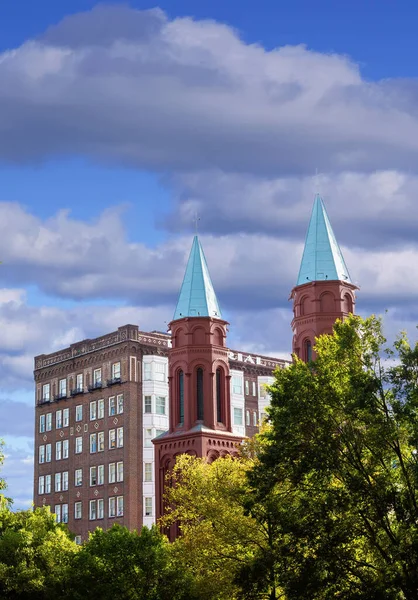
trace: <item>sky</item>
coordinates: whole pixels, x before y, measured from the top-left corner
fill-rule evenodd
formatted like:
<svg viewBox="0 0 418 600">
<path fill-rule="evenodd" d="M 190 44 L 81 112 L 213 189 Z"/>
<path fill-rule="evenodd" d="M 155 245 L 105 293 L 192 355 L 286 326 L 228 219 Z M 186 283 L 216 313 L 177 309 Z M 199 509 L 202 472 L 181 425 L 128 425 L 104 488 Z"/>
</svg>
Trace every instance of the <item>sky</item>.
<svg viewBox="0 0 418 600">
<path fill-rule="evenodd" d="M 16 508 L 29 507 L 32 499 L 34 409 L 33 356 L 62 348 L 80 339 L 102 335 L 130 322 L 145 330 L 165 330 L 172 317 L 194 231 L 193 216 L 199 214 L 199 232 L 223 314 L 230 322 L 230 347 L 287 358 L 291 348 L 291 290 L 296 281 L 314 194 L 320 191 L 353 281 L 359 286 L 357 312 L 383 314 L 386 335 L 391 339 L 403 328 L 415 342 L 418 315 L 418 78 L 416 22 L 418 7 L 414 1 L 365 0 L 257 0 L 170 0 L 156 5 L 145 2 L 99 4 L 90 0 L 4 0 L 0 1 L 0 333 L 0 435 L 6 442 L 3 473 Z"/>
</svg>

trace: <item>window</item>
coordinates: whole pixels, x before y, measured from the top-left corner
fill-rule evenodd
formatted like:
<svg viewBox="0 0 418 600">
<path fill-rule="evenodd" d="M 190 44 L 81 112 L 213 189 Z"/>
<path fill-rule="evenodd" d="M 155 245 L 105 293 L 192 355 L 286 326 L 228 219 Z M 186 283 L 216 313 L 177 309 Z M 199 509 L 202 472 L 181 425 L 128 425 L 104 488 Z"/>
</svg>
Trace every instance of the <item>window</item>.
<svg viewBox="0 0 418 600">
<path fill-rule="evenodd" d="M 124 477 L 123 468 L 123 462 L 118 462 L 117 465 L 117 481 L 119 482 L 123 482 Z"/>
<path fill-rule="evenodd" d="M 144 369 L 144 380 L 152 380 L 152 363 L 143 363 Z"/>
<path fill-rule="evenodd" d="M 182 370 L 178 372 L 178 384 L 179 406 L 179 424 L 183 425 L 184 421 L 184 374 Z"/>
<path fill-rule="evenodd" d="M 97 418 L 99 419 L 104 418 L 104 399 L 100 399 L 99 401 L 98 399 L 98 405 Z"/>
<path fill-rule="evenodd" d="M 204 416 L 203 411 L 204 402 L 203 395 L 203 368 L 198 368 L 196 372 L 196 391 L 197 397 L 196 395 L 197 401 L 197 420 L 203 420 Z"/>
<path fill-rule="evenodd" d="M 222 389 L 222 382 L 223 378 L 222 376 L 222 372 L 219 367 L 216 371 L 216 392 L 217 414 L 217 420 L 220 424 L 223 420 L 222 407 L 223 392 Z"/>
<path fill-rule="evenodd" d="M 81 545 L 82 543 L 82 536 L 80 535 L 76 535 L 74 540 L 76 545 Z"/>
<path fill-rule="evenodd" d="M 84 390 L 83 379 L 83 374 L 77 374 L 76 377 L 76 387 L 77 391 L 82 391 Z"/>
<path fill-rule="evenodd" d="M 257 426 L 258 425 L 257 412 L 256 410 L 254 413 L 253 411 L 253 426 Z"/>
<path fill-rule="evenodd" d="M 82 452 L 82 437 L 80 436 L 81 437 L 76 437 L 75 444 L 75 453 L 78 454 Z"/>
<path fill-rule="evenodd" d="M 166 365 L 163 363 L 156 362 L 154 372 L 156 381 L 165 382 L 166 372 Z"/>
<path fill-rule="evenodd" d="M 68 427 L 69 425 L 69 408 L 67 408 L 63 410 L 63 427 Z"/>
<path fill-rule="evenodd" d="M 246 425 L 249 426 L 250 426 L 251 422 L 250 417 L 250 412 L 248 409 L 246 412 Z"/>
<path fill-rule="evenodd" d="M 242 408 L 235 408 L 234 406 L 234 425 L 243 425 L 243 412 Z"/>
<path fill-rule="evenodd" d="M 306 340 L 305 345 L 306 361 L 308 362 L 312 361 L 312 345 L 310 340 Z"/>
<path fill-rule="evenodd" d="M 242 377 L 240 376 L 233 376 L 232 379 L 233 393 L 241 395 L 242 393 Z"/>
<path fill-rule="evenodd" d="M 46 462 L 51 462 L 52 454 L 52 447 L 51 443 L 47 444 L 46 445 Z"/>
<path fill-rule="evenodd" d="M 144 442 L 144 446 L 150 448 L 154 447 L 153 446 L 152 441 L 153 436 L 152 429 L 145 429 Z"/>
<path fill-rule="evenodd" d="M 60 380 L 59 381 L 59 397 L 62 398 L 67 396 L 67 381 L 66 379 L 62 379 Z"/>
<path fill-rule="evenodd" d="M 81 519 L 82 517 L 82 502 L 78 501 L 79 502 L 75 502 L 74 507 L 74 518 L 77 519 Z M 81 543 L 81 538 L 80 541 Z M 79 537 L 81 537 L 80 535 Z"/>
<path fill-rule="evenodd" d="M 123 516 L 123 496 L 119 496 L 118 498 L 117 496 L 117 516 Z"/>
<path fill-rule="evenodd" d="M 123 413 L 124 399 L 123 394 L 119 394 L 117 397 L 117 412 L 118 414 L 122 414 Z"/>
<path fill-rule="evenodd" d="M 152 397 L 150 396 L 145 396 L 144 399 L 144 413 L 152 413 Z"/>
<path fill-rule="evenodd" d="M 90 453 L 96 453 L 97 451 L 97 434 L 95 433 L 91 434 L 90 435 Z"/>
<path fill-rule="evenodd" d="M 110 497 L 109 500 L 109 517 L 115 517 L 116 515 L 116 497 Z"/>
<path fill-rule="evenodd" d="M 120 379 L 121 377 L 121 363 L 119 362 L 112 364 L 112 379 Z"/>
<path fill-rule="evenodd" d="M 64 523 L 68 523 L 68 504 L 63 504 L 62 507 L 62 522 Z"/>
<path fill-rule="evenodd" d="M 152 516 L 152 497 L 146 497 L 144 498 L 145 516 Z"/>
<path fill-rule="evenodd" d="M 45 445 L 40 445 L 39 448 L 39 462 L 40 464 L 45 463 Z"/>
<path fill-rule="evenodd" d="M 59 441 L 57 442 L 56 443 L 56 460 L 61 460 L 62 456 L 62 443 L 63 442 Z"/>
<path fill-rule="evenodd" d="M 45 476 L 45 493 L 47 494 L 51 493 L 52 477 L 50 474 Z"/>
<path fill-rule="evenodd" d="M 156 399 L 156 413 L 161 415 L 165 415 L 166 413 L 166 399 L 165 397 L 157 396 Z"/>
<path fill-rule="evenodd" d="M 63 424 L 62 417 L 62 410 L 57 410 L 56 413 L 56 428 L 58 429 L 62 428 Z"/>
<path fill-rule="evenodd" d="M 104 465 L 99 465 L 97 468 L 97 485 L 103 485 L 104 483 Z"/>
<path fill-rule="evenodd" d="M 46 431 L 51 431 L 52 429 L 52 413 L 47 413 L 46 416 Z"/>
<path fill-rule="evenodd" d="M 245 380 L 245 394 L 248 395 L 249 395 L 249 381 L 247 380 Z"/>
<path fill-rule="evenodd" d="M 104 432 L 99 432 L 98 435 L 98 452 L 100 452 L 104 451 L 104 444 L 105 446 L 104 438 Z"/>
<path fill-rule="evenodd" d="M 90 420 L 96 420 L 97 418 L 97 403 L 96 401 L 92 401 L 91 403 L 90 401 Z"/>
<path fill-rule="evenodd" d="M 49 401 L 50 399 L 50 384 L 48 383 L 49 384 L 44 384 L 42 387 L 42 400 L 45 401 Z"/>
<path fill-rule="evenodd" d="M 63 440 L 63 455 L 62 453 L 63 459 L 68 459 L 69 455 L 69 440 Z"/>
<path fill-rule="evenodd" d="M 54 513 L 55 513 L 56 522 L 59 523 L 61 522 L 61 505 L 55 505 Z"/>
<path fill-rule="evenodd" d="M 99 519 L 103 519 L 104 517 L 104 500 L 102 499 L 98 499 L 97 502 L 97 518 Z"/>
<path fill-rule="evenodd" d="M 69 482 L 68 471 L 66 471 L 62 473 L 62 487 L 63 491 L 67 491 L 68 489 Z"/>
<path fill-rule="evenodd" d="M 45 415 L 40 415 L 39 422 L 39 431 L 40 433 L 44 433 L 45 431 L 46 422 L 46 418 Z"/>
<path fill-rule="evenodd" d="M 124 443 L 123 442 L 123 427 L 121 427 L 117 429 L 117 447 L 119 448 L 123 447 Z"/>
<path fill-rule="evenodd" d="M 81 405 L 77 405 L 76 408 L 76 419 L 75 417 L 76 422 L 82 421 L 83 406 Z"/>
<path fill-rule="evenodd" d="M 147 482 L 151 482 L 152 480 L 152 463 L 144 463 L 144 481 Z"/>
<path fill-rule="evenodd" d="M 102 380 L 102 372 L 101 368 L 100 368 L 93 370 L 93 378 L 94 386 L 100 387 Z"/>
<path fill-rule="evenodd" d="M 109 449 L 113 449 L 116 448 L 116 431 L 115 429 L 111 429 L 110 431 L 109 429 Z"/>
<path fill-rule="evenodd" d="M 108 483 L 115 483 L 116 479 L 116 464 L 114 463 L 109 463 L 109 479 Z"/>
<path fill-rule="evenodd" d="M 252 383 L 252 395 L 255 396 L 256 396 L 256 383 L 254 380 Z"/>
<path fill-rule="evenodd" d="M 43 476 L 39 476 L 38 483 L 38 494 L 43 495 L 45 492 L 45 477 Z"/>
<path fill-rule="evenodd" d="M 155 436 L 157 437 L 164 433 L 165 433 L 166 430 L 162 429 L 156 429 L 156 433 Z"/>
<path fill-rule="evenodd" d="M 97 468 L 96 466 L 92 466 L 91 468 L 90 466 L 90 486 L 96 486 L 97 484 Z"/>
<path fill-rule="evenodd" d="M 75 487 L 76 485 L 78 487 L 82 485 L 82 470 L 81 468 L 75 470 Z"/>
<path fill-rule="evenodd" d="M 95 500 L 90 500 L 89 503 L 89 520 L 95 520 L 97 517 L 97 501 Z"/>
<path fill-rule="evenodd" d="M 113 397 L 109 397 L 109 416 L 114 416 L 116 413 L 116 399 L 113 395 Z"/>
<path fill-rule="evenodd" d="M 60 492 L 62 489 L 62 480 L 61 473 L 56 473 L 55 476 L 55 492 Z"/>
</svg>

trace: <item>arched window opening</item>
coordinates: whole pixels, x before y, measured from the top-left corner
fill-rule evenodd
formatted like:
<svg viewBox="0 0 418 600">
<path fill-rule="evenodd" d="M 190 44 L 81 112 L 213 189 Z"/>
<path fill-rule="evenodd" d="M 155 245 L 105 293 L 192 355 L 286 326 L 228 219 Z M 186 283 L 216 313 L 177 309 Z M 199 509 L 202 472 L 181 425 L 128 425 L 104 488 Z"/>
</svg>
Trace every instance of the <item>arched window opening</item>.
<svg viewBox="0 0 418 600">
<path fill-rule="evenodd" d="M 220 368 L 218 368 L 216 372 L 216 392 L 217 414 L 217 420 L 219 423 L 223 422 L 222 407 L 222 372 Z"/>
<path fill-rule="evenodd" d="M 178 372 L 178 387 L 179 409 L 179 424 L 183 425 L 184 421 L 184 374 L 182 370 Z"/>
<path fill-rule="evenodd" d="M 197 420 L 203 420 L 204 416 L 203 405 L 204 401 L 203 390 L 203 368 L 198 368 L 196 373 L 197 375 L 196 381 L 197 403 Z"/>
<path fill-rule="evenodd" d="M 305 345 L 305 349 L 306 361 L 308 362 L 312 361 L 312 345 L 310 340 L 306 340 Z"/>
</svg>

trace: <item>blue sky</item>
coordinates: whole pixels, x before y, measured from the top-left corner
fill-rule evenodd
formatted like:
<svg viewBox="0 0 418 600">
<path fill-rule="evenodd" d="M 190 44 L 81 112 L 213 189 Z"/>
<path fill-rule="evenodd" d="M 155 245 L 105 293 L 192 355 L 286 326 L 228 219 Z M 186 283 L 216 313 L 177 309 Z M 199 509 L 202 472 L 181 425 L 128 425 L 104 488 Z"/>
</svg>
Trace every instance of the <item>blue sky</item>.
<svg viewBox="0 0 418 600">
<path fill-rule="evenodd" d="M 291 345 L 289 293 L 295 283 L 314 194 L 320 190 L 353 280 L 360 285 L 357 309 L 363 314 L 384 313 L 388 337 L 405 327 L 414 337 L 418 314 L 418 204 L 418 113 L 416 3 L 409 1 L 227 1 L 213 0 L 98 4 L 92 1 L 5 1 L 0 4 L 0 272 L 0 436 L 7 440 L 4 470 L 16 507 L 28 506 L 32 496 L 33 355 L 57 349 L 82 338 L 103 334 L 131 321 L 146 329 L 164 329 L 171 317 L 191 243 L 195 211 L 200 214 L 200 234 L 221 306 L 231 323 L 230 346 L 256 352 L 288 357 Z"/>
</svg>

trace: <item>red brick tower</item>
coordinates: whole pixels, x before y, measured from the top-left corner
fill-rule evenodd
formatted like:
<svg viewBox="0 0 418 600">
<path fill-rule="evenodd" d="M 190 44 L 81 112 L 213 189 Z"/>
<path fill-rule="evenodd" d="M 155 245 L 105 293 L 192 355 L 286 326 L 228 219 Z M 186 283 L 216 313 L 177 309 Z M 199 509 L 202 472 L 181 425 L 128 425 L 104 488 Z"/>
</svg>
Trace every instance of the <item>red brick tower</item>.
<svg viewBox="0 0 418 600">
<path fill-rule="evenodd" d="M 227 322 L 223 320 L 210 277 L 203 251 L 197 236 L 195 236 L 174 317 L 171 323 L 172 347 L 169 352 L 169 386 L 170 414 L 169 431 L 154 439 L 155 455 L 156 513 L 157 519 L 164 513 L 163 498 L 165 477 L 174 465 L 177 455 L 186 453 L 199 457 L 205 457 L 210 461 L 227 454 L 235 454 L 237 445 L 243 438 L 232 433 L 230 398 L 230 375 L 226 342 Z"/>
<path fill-rule="evenodd" d="M 300 358 L 307 361 L 315 358 L 314 346 L 316 337 L 325 333 L 332 333 L 334 323 L 338 319 L 342 319 L 355 311 L 355 290 L 359 288 L 351 282 L 349 273 L 334 234 L 322 200 L 318 194 L 315 200 L 306 238 L 304 251 L 298 278 L 297 284 L 290 294 L 293 304 L 294 317 L 291 324 L 293 332 L 293 352 Z"/>
</svg>

